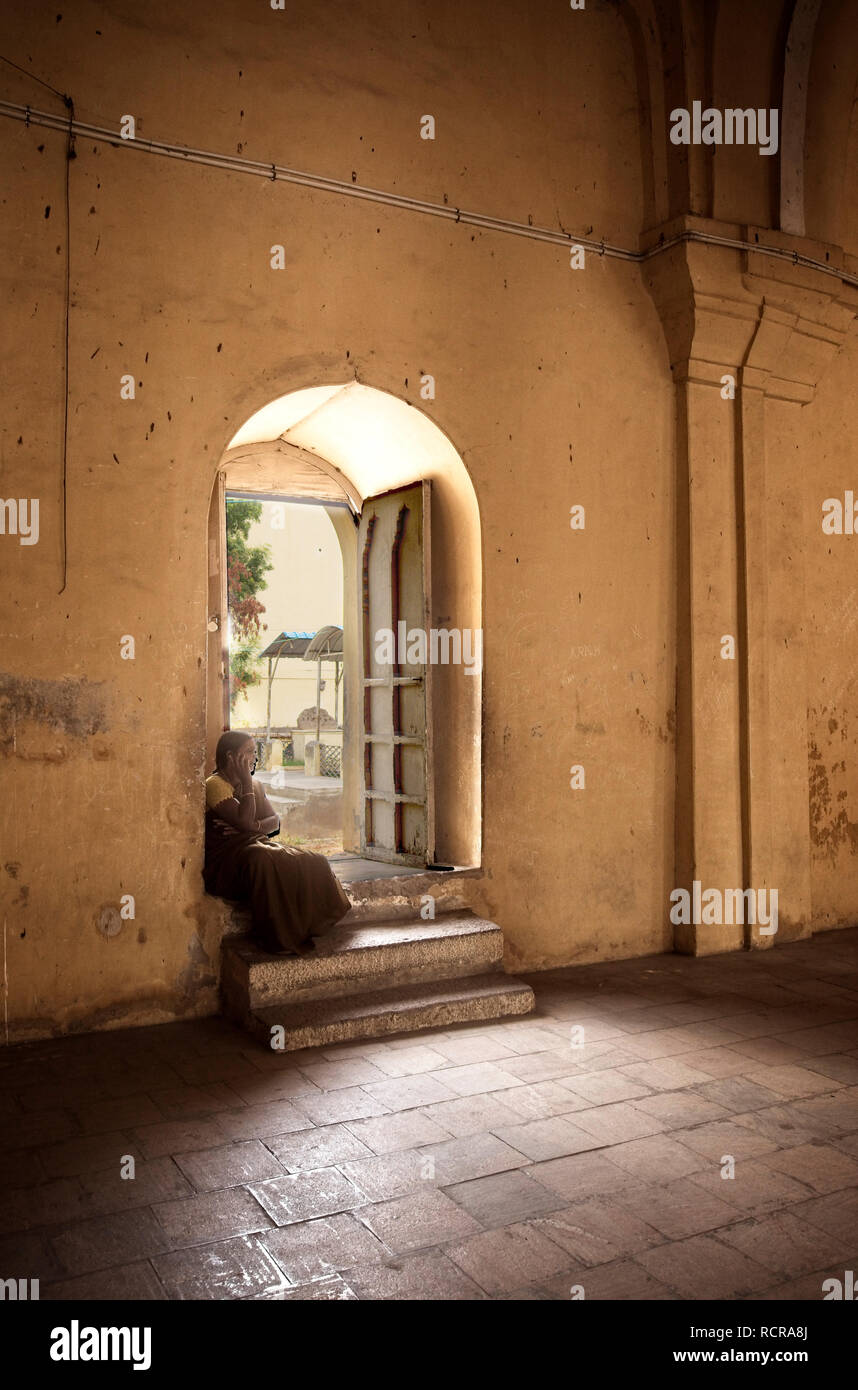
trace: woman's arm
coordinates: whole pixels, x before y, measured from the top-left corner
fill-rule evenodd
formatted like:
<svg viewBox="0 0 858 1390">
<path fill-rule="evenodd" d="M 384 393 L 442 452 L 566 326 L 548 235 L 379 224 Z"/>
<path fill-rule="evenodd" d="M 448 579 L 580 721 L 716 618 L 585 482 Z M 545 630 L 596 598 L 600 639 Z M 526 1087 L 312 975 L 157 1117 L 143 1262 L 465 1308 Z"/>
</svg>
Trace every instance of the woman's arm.
<svg viewBox="0 0 858 1390">
<path fill-rule="evenodd" d="M 268 799 L 262 786 L 254 780 L 253 787 L 255 796 L 256 812 L 258 819 L 258 828 L 261 834 L 268 835 L 280 829 L 280 819 Z"/>
<path fill-rule="evenodd" d="M 255 802 L 249 797 L 243 800 L 239 800 L 233 797 L 224 799 L 211 808 L 214 816 L 223 821 L 235 830 L 246 832 L 256 831 L 257 827 L 255 811 Z"/>
<path fill-rule="evenodd" d="M 279 817 L 275 815 L 258 819 L 255 799 L 248 795 L 246 799 L 240 801 L 233 798 L 226 798 L 212 808 L 213 815 L 224 821 L 234 829 L 244 832 L 254 832 L 261 835 L 267 835 L 279 829 Z"/>
<path fill-rule="evenodd" d="M 233 788 L 233 797 L 226 797 L 211 808 L 214 814 L 236 830 L 248 832 L 257 830 L 258 815 L 256 801 L 250 769 L 253 750 L 252 745 L 227 756 L 224 772 L 225 776 Z"/>
<path fill-rule="evenodd" d="M 277 813 L 268 799 L 263 786 L 253 779 L 253 788 L 256 798 L 257 812 L 258 818 L 271 817 L 277 817 Z"/>
</svg>

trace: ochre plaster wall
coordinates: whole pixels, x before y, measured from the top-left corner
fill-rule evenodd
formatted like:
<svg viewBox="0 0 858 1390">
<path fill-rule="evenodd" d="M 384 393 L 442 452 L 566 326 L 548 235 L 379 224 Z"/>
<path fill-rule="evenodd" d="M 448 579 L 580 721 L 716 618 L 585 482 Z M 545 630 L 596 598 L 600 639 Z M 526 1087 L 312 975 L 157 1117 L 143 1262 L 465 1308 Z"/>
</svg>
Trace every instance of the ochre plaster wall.
<svg viewBox="0 0 858 1390">
<path fill-rule="evenodd" d="M 778 442 L 778 455 L 788 482 L 784 494 L 771 502 L 783 515 L 785 548 L 802 564 L 805 601 L 800 621 L 806 653 L 808 796 L 808 825 L 793 829 L 809 835 L 809 853 L 814 927 L 819 930 L 835 926 L 854 925 L 858 883 L 858 674 L 855 661 L 858 636 L 858 593 L 856 589 L 856 535 L 830 535 L 822 532 L 823 501 L 837 497 L 842 503 L 848 489 L 858 498 L 854 443 L 858 425 L 858 406 L 854 386 L 858 369 L 858 344 L 853 337 L 823 378 L 814 401 L 801 411 L 796 428 Z"/>
<path fill-rule="evenodd" d="M 510 966 L 543 966 L 656 952 L 670 946 L 666 907 L 673 871 L 674 558 L 672 388 L 658 315 L 635 267 L 595 257 L 574 272 L 563 248 L 482 232 L 393 209 L 80 140 L 71 170 L 71 260 L 66 587 L 60 591 L 64 253 L 63 135 L 2 120 L 2 293 L 7 304 L 0 431 L 0 494 L 41 499 L 39 545 L 2 537 L 0 721 L 3 912 L 9 1038 L 214 1011 L 223 908 L 201 889 L 208 509 L 215 469 L 233 432 L 264 401 L 306 385 L 356 377 L 424 408 L 453 441 L 471 475 L 481 511 L 485 634 L 483 877 L 474 902 L 504 927 Z M 240 3 L 103 7 L 82 2 L 62 17 L 41 1 L 3 19 L 1 49 L 74 97 L 78 119 L 117 128 L 123 113 L 136 115 L 139 135 L 267 160 L 490 213 L 635 244 L 642 218 L 634 73 L 626 30 L 611 6 L 592 3 L 559 37 L 555 5 L 353 4 L 290 4 L 288 15 Z M 13 71 L 2 72 L 6 99 L 62 110 L 56 99 Z M 134 895 L 137 915 L 112 936 L 98 927 L 123 894 Z M 436 141 L 419 140 L 419 118 L 436 115 Z M 435 375 L 436 400 L 419 400 L 422 372 Z M 135 401 L 119 400 L 123 372 L 138 382 Z M 569 529 L 572 505 L 586 506 L 586 531 Z M 270 247 L 286 246 L 286 270 L 269 269 Z M 570 790 L 570 767 L 585 766 L 586 792 Z M 135 637 L 135 660 L 120 659 L 122 636 Z"/>
</svg>

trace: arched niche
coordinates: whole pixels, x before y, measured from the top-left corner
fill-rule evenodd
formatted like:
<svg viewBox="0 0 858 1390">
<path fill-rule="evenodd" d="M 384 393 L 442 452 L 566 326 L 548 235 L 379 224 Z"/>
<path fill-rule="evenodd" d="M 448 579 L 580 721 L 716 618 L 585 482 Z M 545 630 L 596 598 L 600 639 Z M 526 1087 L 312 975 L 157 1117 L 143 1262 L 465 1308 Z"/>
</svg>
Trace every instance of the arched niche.
<svg viewBox="0 0 858 1390">
<path fill-rule="evenodd" d="M 823 0 L 815 26 L 807 92 L 803 183 L 805 230 L 807 237 L 856 252 L 855 229 L 858 224 L 858 182 L 854 173 L 858 131 L 855 118 L 856 96 L 858 89 L 858 50 L 855 43 L 855 12 L 851 0 Z"/>
<path fill-rule="evenodd" d="M 480 518 L 474 487 L 460 455 L 442 430 L 422 412 L 394 395 L 356 382 L 301 388 L 265 403 L 238 427 L 218 462 L 209 515 L 209 635 L 207 681 L 207 747 L 210 766 L 218 735 L 228 724 L 224 495 L 232 489 L 349 506 L 327 509 L 343 554 L 346 706 L 344 767 L 345 847 L 359 848 L 359 746 L 355 722 L 360 715 L 358 634 L 360 591 L 355 520 L 367 499 L 425 480 L 431 486 L 431 523 L 429 561 L 431 572 L 431 627 L 482 630 L 482 568 Z M 431 783 L 435 812 L 435 854 L 438 862 L 472 866 L 480 863 L 481 833 L 482 674 L 466 674 L 463 664 L 433 666 Z"/>
</svg>

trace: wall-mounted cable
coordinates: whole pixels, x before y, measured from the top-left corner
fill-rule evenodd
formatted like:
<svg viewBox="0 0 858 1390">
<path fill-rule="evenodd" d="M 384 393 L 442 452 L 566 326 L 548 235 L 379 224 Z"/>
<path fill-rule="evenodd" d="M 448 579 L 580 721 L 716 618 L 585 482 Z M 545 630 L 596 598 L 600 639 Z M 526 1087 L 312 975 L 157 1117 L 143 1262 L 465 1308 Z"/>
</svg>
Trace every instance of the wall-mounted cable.
<svg viewBox="0 0 858 1390">
<path fill-rule="evenodd" d="M 858 286 L 858 275 L 783 247 L 723 237 L 694 230 L 683 231 L 643 252 L 588 238 L 421 200 L 281 166 L 137 137 L 125 141 L 115 130 L 75 121 L 74 131 L 80 137 L 226 171 L 264 178 L 268 181 L 281 181 L 343 196 L 365 200 L 486 230 L 568 247 L 577 246 L 593 254 L 640 264 L 679 244 L 692 242 L 754 252 L 818 271 L 848 284 Z M 67 127 L 61 118 L 0 100 L 0 116 L 63 130 Z"/>
</svg>

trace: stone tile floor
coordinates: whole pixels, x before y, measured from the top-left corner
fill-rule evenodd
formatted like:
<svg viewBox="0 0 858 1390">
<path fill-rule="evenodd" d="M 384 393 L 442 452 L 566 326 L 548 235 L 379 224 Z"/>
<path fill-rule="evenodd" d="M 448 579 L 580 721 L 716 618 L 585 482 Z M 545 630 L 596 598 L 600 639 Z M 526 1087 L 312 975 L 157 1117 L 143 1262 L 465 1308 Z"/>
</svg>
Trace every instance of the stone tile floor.
<svg viewBox="0 0 858 1390">
<path fill-rule="evenodd" d="M 762 951 L 701 959 L 669 956 L 532 975 L 538 1010 L 526 1017 L 285 1054 L 267 1052 L 224 1020 L 212 1019 L 39 1042 L 0 1050 L 0 1278 L 40 1278 L 42 1299 L 568 1299 L 575 1285 L 590 1299 L 821 1299 L 823 1279 L 858 1269 L 858 929 Z"/>
</svg>

